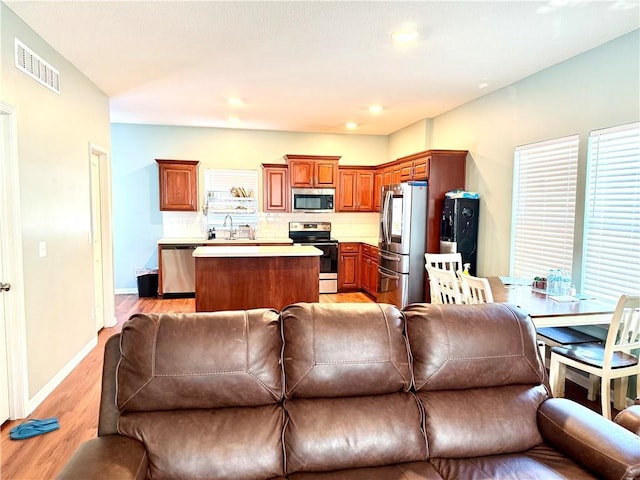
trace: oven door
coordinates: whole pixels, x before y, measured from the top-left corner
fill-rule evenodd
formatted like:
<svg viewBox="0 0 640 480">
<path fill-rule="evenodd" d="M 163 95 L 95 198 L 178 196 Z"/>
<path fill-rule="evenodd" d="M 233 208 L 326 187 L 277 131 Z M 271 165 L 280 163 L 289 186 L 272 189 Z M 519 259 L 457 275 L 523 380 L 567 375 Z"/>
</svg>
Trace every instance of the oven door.
<svg viewBox="0 0 640 480">
<path fill-rule="evenodd" d="M 320 276 L 319 280 L 320 284 L 320 293 L 337 293 L 337 282 L 338 260 L 338 248 L 336 243 L 324 243 L 320 242 L 311 244 L 313 246 L 319 249 L 323 252 L 320 258 Z"/>
</svg>

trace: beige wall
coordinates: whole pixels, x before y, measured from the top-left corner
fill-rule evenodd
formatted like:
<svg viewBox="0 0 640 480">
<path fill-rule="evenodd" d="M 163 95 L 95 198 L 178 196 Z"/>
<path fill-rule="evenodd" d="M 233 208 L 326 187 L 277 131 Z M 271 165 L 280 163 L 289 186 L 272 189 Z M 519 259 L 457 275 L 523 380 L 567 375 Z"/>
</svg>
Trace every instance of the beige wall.
<svg viewBox="0 0 640 480">
<path fill-rule="evenodd" d="M 429 149 L 431 144 L 431 139 L 433 124 L 433 119 L 422 119 L 389 135 L 387 158 L 388 162 L 399 158 Z"/>
<path fill-rule="evenodd" d="M 481 193 L 478 271 L 480 275 L 508 274 L 509 270 L 513 161 L 515 147 L 534 142 L 578 133 L 580 142 L 577 203 L 576 214 L 576 241 L 574 271 L 579 271 L 584 197 L 584 184 L 588 135 L 592 130 L 640 120 L 640 29 L 611 42 L 535 74 L 521 81 L 457 108 L 434 119 L 431 149 L 468 149 L 472 158 L 467 160 L 467 189 Z"/>
<path fill-rule="evenodd" d="M 33 399 L 82 349 L 95 340 L 96 330 L 91 310 L 93 306 L 92 271 L 92 253 L 88 238 L 90 229 L 89 148 L 90 141 L 108 149 L 110 142 L 108 97 L 39 37 L 4 5 L 0 3 L 1 27 L 1 84 L 0 99 L 16 108 L 18 144 L 19 186 L 21 209 L 28 380 L 29 399 Z M 14 37 L 18 38 L 41 57 L 60 71 L 62 93 L 58 95 L 38 83 L 14 67 Z M 43 259 L 39 255 L 39 242 L 46 242 L 47 254 Z"/>
</svg>

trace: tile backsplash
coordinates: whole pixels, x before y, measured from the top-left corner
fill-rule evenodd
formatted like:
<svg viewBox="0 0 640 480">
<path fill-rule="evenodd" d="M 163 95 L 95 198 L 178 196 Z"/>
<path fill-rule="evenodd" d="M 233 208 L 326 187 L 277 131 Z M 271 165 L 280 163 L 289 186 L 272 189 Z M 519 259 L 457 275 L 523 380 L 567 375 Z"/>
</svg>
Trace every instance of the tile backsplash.
<svg viewBox="0 0 640 480">
<path fill-rule="evenodd" d="M 312 222 L 317 221 L 330 221 L 332 225 L 332 236 L 342 241 L 356 241 L 367 239 L 378 238 L 379 213 L 336 213 L 332 214 L 282 213 L 261 212 L 258 216 L 258 222 L 256 228 L 256 236 L 264 238 L 286 238 L 288 234 L 288 224 L 292 221 Z M 163 212 L 163 238 L 206 238 L 207 218 L 200 212 Z"/>
</svg>

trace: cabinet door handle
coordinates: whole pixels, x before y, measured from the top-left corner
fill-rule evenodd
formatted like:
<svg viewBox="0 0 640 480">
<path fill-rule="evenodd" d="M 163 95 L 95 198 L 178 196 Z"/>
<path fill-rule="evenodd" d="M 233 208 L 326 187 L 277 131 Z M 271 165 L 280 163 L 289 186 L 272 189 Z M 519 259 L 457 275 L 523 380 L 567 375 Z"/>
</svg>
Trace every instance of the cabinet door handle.
<svg viewBox="0 0 640 480">
<path fill-rule="evenodd" d="M 0 292 L 9 291 L 10 291 L 11 287 L 10 283 L 6 283 L 0 282 Z"/>
</svg>

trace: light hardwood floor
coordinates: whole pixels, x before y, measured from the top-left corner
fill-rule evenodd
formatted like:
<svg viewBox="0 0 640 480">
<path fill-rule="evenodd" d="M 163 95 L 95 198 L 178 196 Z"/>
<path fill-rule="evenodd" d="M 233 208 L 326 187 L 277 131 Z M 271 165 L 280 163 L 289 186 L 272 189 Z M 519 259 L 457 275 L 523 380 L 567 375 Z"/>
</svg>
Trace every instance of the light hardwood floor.
<svg viewBox="0 0 640 480">
<path fill-rule="evenodd" d="M 97 435 L 97 426 L 104 345 L 109 337 L 120 331 L 125 320 L 135 313 L 186 312 L 195 312 L 195 299 L 169 299 L 139 298 L 135 295 L 117 295 L 116 300 L 116 309 L 117 323 L 115 327 L 102 329 L 98 335 L 98 344 L 39 407 L 31 414 L 32 418 L 59 417 L 60 429 L 46 434 L 19 441 L 12 441 L 9 437 L 9 430 L 22 421 L 10 421 L 3 424 L 0 430 L 0 480 L 34 480 L 54 478 L 77 448 L 85 441 Z M 361 293 L 347 293 L 343 294 L 322 294 L 319 301 L 333 303 L 356 302 L 371 302 L 369 298 Z"/>
<path fill-rule="evenodd" d="M 117 295 L 116 300 L 116 313 L 118 322 L 114 327 L 101 330 L 98 336 L 98 344 L 90 353 L 54 391 L 32 414 L 32 418 L 58 417 L 60 424 L 59 430 L 21 441 L 13 441 L 9 439 L 9 430 L 22 421 L 10 421 L 3 424 L 0 430 L 0 480 L 28 480 L 53 479 L 73 453 L 83 442 L 96 436 L 99 404 L 103 352 L 106 341 L 112 335 L 120 331 L 125 320 L 135 313 L 190 312 L 195 311 L 195 299 L 179 299 L 163 300 L 148 298 L 139 298 L 135 295 Z M 335 303 L 354 302 L 372 302 L 370 298 L 361 293 L 321 294 L 321 302 Z M 585 390 L 567 381 L 565 395 L 599 412 L 600 408 L 599 402 L 587 402 Z"/>
</svg>

